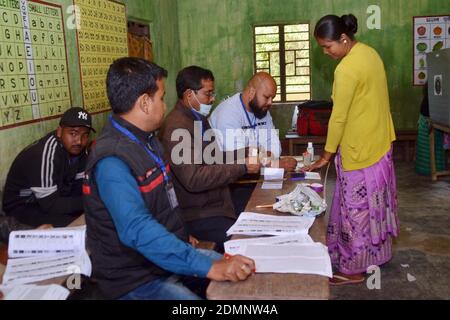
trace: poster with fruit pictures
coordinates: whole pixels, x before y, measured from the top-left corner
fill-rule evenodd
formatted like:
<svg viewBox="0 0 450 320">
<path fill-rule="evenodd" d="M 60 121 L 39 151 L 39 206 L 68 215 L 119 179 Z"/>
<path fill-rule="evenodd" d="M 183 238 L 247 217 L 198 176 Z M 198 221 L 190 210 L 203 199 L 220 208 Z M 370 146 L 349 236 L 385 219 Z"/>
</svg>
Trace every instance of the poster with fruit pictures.
<svg viewBox="0 0 450 320">
<path fill-rule="evenodd" d="M 445 16 L 422 16 L 413 18 L 414 34 L 414 45 L 413 49 L 414 55 L 414 85 L 423 85 L 428 81 L 426 54 L 427 53 L 440 50 L 444 48 L 450 48 L 450 15 Z"/>
</svg>

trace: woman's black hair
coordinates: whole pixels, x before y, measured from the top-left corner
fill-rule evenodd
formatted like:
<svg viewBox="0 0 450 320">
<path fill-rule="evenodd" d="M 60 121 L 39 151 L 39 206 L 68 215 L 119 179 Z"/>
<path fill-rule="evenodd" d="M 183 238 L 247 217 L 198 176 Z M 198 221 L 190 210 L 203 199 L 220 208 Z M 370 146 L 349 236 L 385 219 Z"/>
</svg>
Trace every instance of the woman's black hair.
<svg viewBox="0 0 450 320">
<path fill-rule="evenodd" d="M 341 18 L 335 15 L 328 15 L 321 18 L 317 23 L 315 27 L 314 34 L 315 38 L 326 39 L 336 41 L 340 40 L 342 34 L 346 34 L 351 40 L 355 40 L 355 35 L 358 29 L 358 23 L 357 18 L 352 14 L 347 15 L 343 15 Z"/>
</svg>

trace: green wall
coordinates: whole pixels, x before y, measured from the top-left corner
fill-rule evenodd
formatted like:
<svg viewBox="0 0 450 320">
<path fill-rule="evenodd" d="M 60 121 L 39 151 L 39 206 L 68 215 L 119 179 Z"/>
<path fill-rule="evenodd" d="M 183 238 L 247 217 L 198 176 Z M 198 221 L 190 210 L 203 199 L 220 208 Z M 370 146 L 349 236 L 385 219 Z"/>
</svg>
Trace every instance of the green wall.
<svg viewBox="0 0 450 320">
<path fill-rule="evenodd" d="M 169 107 L 175 104 L 176 98 L 174 86 L 176 72 L 180 69 L 180 60 L 177 15 L 177 5 L 176 0 L 129 0 L 123 1 L 127 6 L 127 14 L 130 19 L 141 21 L 150 24 L 154 47 L 155 61 L 169 70 L 168 86 L 166 100 Z M 54 119 L 26 125 L 0 131 L 0 190 L 2 189 L 10 166 L 16 155 L 25 147 L 32 142 L 40 138 L 57 127 L 59 119 Z M 82 101 L 79 68 L 76 41 L 76 34 L 74 30 L 69 30 L 65 28 L 69 68 L 70 86 L 73 105 L 81 105 Z M 68 6 L 73 4 L 73 0 L 45 0 L 49 2 L 61 5 L 65 22 L 67 18 L 66 10 Z M 94 116 L 94 125 L 98 133 L 103 126 L 108 113 L 103 113 Z"/>
<path fill-rule="evenodd" d="M 163 67 L 168 70 L 169 75 L 166 84 L 166 95 L 165 99 L 168 109 L 172 108 L 177 100 L 175 88 L 175 81 L 177 72 L 181 69 L 180 48 L 179 44 L 177 0 L 125 0 L 127 7 L 127 14 L 129 19 L 144 22 L 150 25 L 151 35 L 154 53 L 154 61 Z"/>
<path fill-rule="evenodd" d="M 57 127 L 58 120 L 48 120 L 26 125 L 0 131 L 0 189 L 2 189 L 11 163 L 15 157 L 24 147 Z M 77 54 L 75 32 L 70 30 L 65 26 L 66 41 L 67 49 L 67 56 L 69 63 L 69 68 L 70 86 L 73 105 L 82 105 L 79 69 Z M 50 2 L 55 4 L 62 5 L 63 16 L 66 18 L 66 10 L 67 6 L 72 4 L 72 0 L 56 0 Z M 95 126 L 98 126 L 98 121 L 95 121 Z"/>
<path fill-rule="evenodd" d="M 385 62 L 388 75 L 393 116 L 397 128 L 415 128 L 421 97 L 421 88 L 412 87 L 412 15 L 425 15 L 450 14 L 450 7 L 447 0 L 301 0 L 122 0 L 126 3 L 128 18 L 150 24 L 155 61 L 169 71 L 166 100 L 168 108 L 172 108 L 176 100 L 175 83 L 176 74 L 184 66 L 196 64 L 209 68 L 214 72 L 219 100 L 240 90 L 253 73 L 253 62 L 252 25 L 279 22 L 310 22 L 312 28 L 317 20 L 323 15 L 331 13 L 338 14 L 353 13 L 359 18 L 360 28 L 358 35 L 360 40 L 369 44 L 377 49 Z M 18 152 L 30 143 L 57 127 L 58 120 L 48 120 L 41 122 L 0 131 L 0 188 L 2 187 L 11 163 Z M 314 99 L 328 99 L 330 95 L 334 68 L 336 64 L 323 54 L 313 40 L 312 53 L 312 87 Z M 79 71 L 75 37 L 75 31 L 66 29 L 66 33 L 72 101 L 74 105 L 82 105 Z M 272 111 L 277 126 L 283 135 L 290 125 L 292 106 L 277 106 Z M 382 11 L 382 30 L 368 30 L 366 26 L 367 15 L 366 10 L 369 5 L 379 5 Z M 103 126 L 106 113 L 94 116 L 94 126 L 99 129 Z M 50 2 L 62 5 L 65 18 L 67 6 L 72 4 L 72 0 L 46 0 Z"/>
<path fill-rule="evenodd" d="M 420 15 L 450 14 L 449 0 L 285 0 L 281 1 L 271 0 L 178 0 L 181 58 L 182 65 L 198 64 L 211 69 L 216 77 L 216 85 L 219 99 L 232 94 L 241 88 L 253 73 L 253 54 L 252 25 L 276 22 L 309 22 L 312 30 L 317 21 L 324 15 L 353 13 L 358 18 L 360 26 L 357 36 L 360 40 L 376 48 L 385 62 L 389 83 L 391 102 L 391 108 L 396 128 L 400 129 L 415 128 L 421 99 L 421 89 L 412 86 L 412 16 Z M 329 99 L 331 94 L 331 86 L 333 79 L 333 71 L 337 63 L 325 56 L 312 38 L 311 62 L 312 66 L 312 87 L 313 99 Z M 273 108 L 274 120 L 283 135 L 290 126 L 292 106 L 286 113 L 286 106 Z M 369 5 L 379 5 L 381 9 L 381 30 L 367 30 L 366 21 L 369 16 L 366 12 Z"/>
</svg>

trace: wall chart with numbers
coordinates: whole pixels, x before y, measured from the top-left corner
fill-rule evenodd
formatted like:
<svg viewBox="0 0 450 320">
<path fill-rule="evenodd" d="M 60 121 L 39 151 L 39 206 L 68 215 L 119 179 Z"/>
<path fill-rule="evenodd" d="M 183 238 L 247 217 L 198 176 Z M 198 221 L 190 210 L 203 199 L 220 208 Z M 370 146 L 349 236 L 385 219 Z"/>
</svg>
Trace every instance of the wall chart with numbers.
<svg viewBox="0 0 450 320">
<path fill-rule="evenodd" d="M 414 46 L 413 50 L 414 54 L 414 85 L 424 85 L 428 79 L 426 57 L 427 53 L 439 50 L 445 48 L 450 48 L 450 15 L 448 16 L 419 16 L 413 17 Z"/>
<path fill-rule="evenodd" d="M 57 5 L 35 0 L 0 0 L 0 7 L 0 130 L 44 119 L 58 116 L 71 106 L 71 100 L 62 8 Z"/>
<path fill-rule="evenodd" d="M 80 64 L 80 68 L 84 106 L 89 112 L 94 113 L 110 110 L 106 92 L 105 80 L 110 64 L 117 58 L 128 56 L 127 27 L 127 23 L 125 5 L 114 1 L 102 0 L 74 0 L 75 7 L 79 9 L 79 17 L 77 33 Z"/>
</svg>

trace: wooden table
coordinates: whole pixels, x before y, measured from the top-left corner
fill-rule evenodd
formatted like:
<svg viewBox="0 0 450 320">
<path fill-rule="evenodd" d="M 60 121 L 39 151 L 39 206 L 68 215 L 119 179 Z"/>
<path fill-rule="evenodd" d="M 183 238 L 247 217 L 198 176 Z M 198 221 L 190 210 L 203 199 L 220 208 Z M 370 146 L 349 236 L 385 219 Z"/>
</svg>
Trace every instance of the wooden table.
<svg viewBox="0 0 450 320">
<path fill-rule="evenodd" d="M 432 122 L 431 123 L 431 129 L 429 137 L 430 141 L 430 155 L 431 169 L 431 173 L 432 181 L 437 181 L 437 178 L 440 176 L 450 175 L 450 170 L 448 171 L 437 171 L 436 165 L 435 150 L 435 130 L 437 129 L 450 134 L 450 127 L 440 124 Z"/>
<path fill-rule="evenodd" d="M 274 273 L 260 274 L 256 273 L 246 280 L 237 283 L 212 281 L 208 287 L 207 292 L 207 298 L 211 300 L 312 300 L 323 300 L 329 298 L 329 283 L 328 277 L 316 275 L 302 274 L 278 274 Z M 295 188 L 296 184 L 289 179 L 283 183 L 283 190 L 265 190 L 261 189 L 261 183 L 258 184 L 246 208 L 246 211 L 269 214 L 277 214 L 271 209 L 257 209 L 256 206 L 275 202 L 275 197 L 290 192 Z M 325 216 L 317 218 L 310 230 L 310 235 L 313 240 L 325 244 L 327 222 Z M 237 239 L 237 235 L 232 238 Z"/>
</svg>

